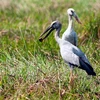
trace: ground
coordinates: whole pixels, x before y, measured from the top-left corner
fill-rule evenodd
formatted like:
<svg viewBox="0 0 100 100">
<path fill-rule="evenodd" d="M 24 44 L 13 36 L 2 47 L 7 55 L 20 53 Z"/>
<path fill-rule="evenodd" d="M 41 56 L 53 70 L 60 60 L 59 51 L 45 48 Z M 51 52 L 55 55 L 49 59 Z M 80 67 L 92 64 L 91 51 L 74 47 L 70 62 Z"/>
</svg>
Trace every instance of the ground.
<svg viewBox="0 0 100 100">
<path fill-rule="evenodd" d="M 91 0 L 91 2 L 88 0 L 55 0 L 57 1 L 51 0 L 13 0 L 1 0 L 0 3 L 0 100 L 99 100 L 100 98 L 100 41 L 100 0 Z M 38 40 L 40 35 L 47 27 L 51 22 L 55 20 L 59 20 L 62 24 L 61 36 L 66 29 L 68 24 L 68 17 L 66 12 L 69 7 L 74 8 L 80 19 L 83 25 L 79 25 L 75 20 L 74 23 L 74 28 L 78 35 L 78 46 L 87 56 L 95 71 L 97 75 L 96 77 L 92 77 L 87 75 L 83 70 L 76 68 L 74 70 L 74 74 L 76 75 L 76 79 L 74 81 L 74 85 L 70 86 L 69 82 L 69 78 L 70 74 L 69 67 L 65 64 L 60 55 L 59 51 L 59 47 L 54 38 L 54 32 L 45 40 L 41 44 Z"/>
</svg>

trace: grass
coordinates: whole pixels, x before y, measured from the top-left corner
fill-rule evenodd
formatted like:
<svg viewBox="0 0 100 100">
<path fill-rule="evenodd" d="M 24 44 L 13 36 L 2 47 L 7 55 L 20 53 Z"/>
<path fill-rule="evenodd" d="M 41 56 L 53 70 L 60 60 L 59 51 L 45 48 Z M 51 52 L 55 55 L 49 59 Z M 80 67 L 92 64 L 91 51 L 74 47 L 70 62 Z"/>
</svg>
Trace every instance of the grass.
<svg viewBox="0 0 100 100">
<path fill-rule="evenodd" d="M 1 0 L 0 3 L 0 100 L 99 100 L 100 98 L 100 67 L 99 69 L 100 63 L 100 25 L 100 11 L 99 13 L 100 4 L 99 6 L 100 0 L 91 0 L 91 4 L 88 0 L 61 0 L 63 1 L 57 0 L 56 1 L 50 0 L 40 0 L 42 1 L 36 0 L 16 0 L 18 1 L 11 0 L 7 1 Z M 81 70 L 76 68 L 73 72 L 78 76 L 72 89 L 69 88 L 69 68 L 63 61 L 60 55 L 58 46 L 54 39 L 52 33 L 42 44 L 38 40 L 39 36 L 51 22 L 57 19 L 63 24 L 61 32 L 62 33 L 64 32 L 68 24 L 67 16 L 66 11 L 70 6 L 74 8 L 83 24 L 82 26 L 75 22 L 75 29 L 78 34 L 79 38 L 79 48 L 86 53 L 93 67 L 97 74 L 96 78 L 87 76 L 85 72 Z"/>
</svg>

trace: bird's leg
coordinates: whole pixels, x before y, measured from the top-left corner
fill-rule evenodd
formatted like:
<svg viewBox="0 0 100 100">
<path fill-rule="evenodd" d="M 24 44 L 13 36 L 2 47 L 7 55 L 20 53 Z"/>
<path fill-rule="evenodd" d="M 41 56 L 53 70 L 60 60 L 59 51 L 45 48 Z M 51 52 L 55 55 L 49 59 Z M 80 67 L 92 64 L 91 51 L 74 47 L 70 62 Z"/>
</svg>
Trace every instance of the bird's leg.
<svg viewBox="0 0 100 100">
<path fill-rule="evenodd" d="M 69 90 L 71 90 L 74 86 L 74 78 L 75 78 L 73 74 L 73 67 L 74 66 L 70 65 L 70 73 L 69 86 Z"/>
<path fill-rule="evenodd" d="M 70 77 L 69 81 L 70 85 L 73 85 L 74 81 L 73 69 L 71 66 L 70 71 Z"/>
</svg>

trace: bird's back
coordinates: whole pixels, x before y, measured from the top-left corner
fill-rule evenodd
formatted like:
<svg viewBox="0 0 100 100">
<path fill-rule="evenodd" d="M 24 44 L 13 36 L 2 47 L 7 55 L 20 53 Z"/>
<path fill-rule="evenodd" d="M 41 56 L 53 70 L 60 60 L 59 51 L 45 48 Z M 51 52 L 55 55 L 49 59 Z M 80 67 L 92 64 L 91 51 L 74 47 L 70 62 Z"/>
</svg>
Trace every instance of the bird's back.
<svg viewBox="0 0 100 100">
<path fill-rule="evenodd" d="M 77 40 L 78 38 L 76 33 L 73 29 L 69 29 L 69 28 L 63 33 L 62 38 L 62 39 L 68 41 L 74 45 L 77 46 Z"/>
</svg>

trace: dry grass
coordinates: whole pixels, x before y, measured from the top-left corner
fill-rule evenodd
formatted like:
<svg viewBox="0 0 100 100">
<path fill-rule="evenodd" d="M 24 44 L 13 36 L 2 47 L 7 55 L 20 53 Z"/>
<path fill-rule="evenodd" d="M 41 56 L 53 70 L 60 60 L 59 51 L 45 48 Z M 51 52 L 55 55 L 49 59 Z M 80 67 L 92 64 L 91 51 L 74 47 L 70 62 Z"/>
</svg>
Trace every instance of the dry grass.
<svg viewBox="0 0 100 100">
<path fill-rule="evenodd" d="M 4 10 L 10 7 L 11 5 L 11 0 L 9 0 L 9 3 L 8 0 L 0 0 L 0 9 L 3 9 Z"/>
</svg>

